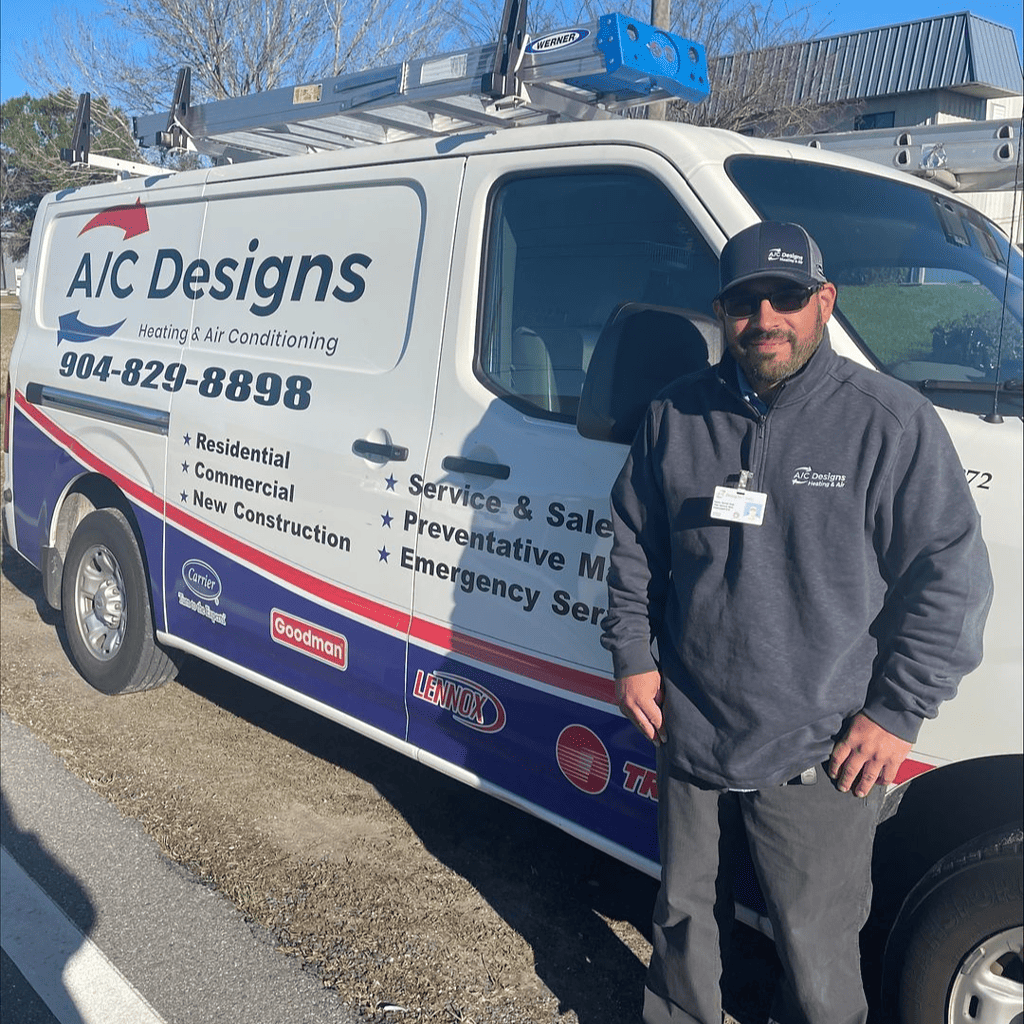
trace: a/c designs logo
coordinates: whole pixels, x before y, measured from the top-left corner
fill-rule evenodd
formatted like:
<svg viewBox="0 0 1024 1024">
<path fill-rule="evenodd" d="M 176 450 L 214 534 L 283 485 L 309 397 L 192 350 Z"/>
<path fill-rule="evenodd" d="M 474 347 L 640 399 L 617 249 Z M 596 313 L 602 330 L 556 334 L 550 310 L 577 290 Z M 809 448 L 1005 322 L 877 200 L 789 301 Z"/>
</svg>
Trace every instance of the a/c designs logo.
<svg viewBox="0 0 1024 1024">
<path fill-rule="evenodd" d="M 792 486 L 806 486 L 814 488 L 844 488 L 846 484 L 846 475 L 827 471 L 817 471 L 809 466 L 801 466 L 794 470 L 792 481 Z"/>
</svg>

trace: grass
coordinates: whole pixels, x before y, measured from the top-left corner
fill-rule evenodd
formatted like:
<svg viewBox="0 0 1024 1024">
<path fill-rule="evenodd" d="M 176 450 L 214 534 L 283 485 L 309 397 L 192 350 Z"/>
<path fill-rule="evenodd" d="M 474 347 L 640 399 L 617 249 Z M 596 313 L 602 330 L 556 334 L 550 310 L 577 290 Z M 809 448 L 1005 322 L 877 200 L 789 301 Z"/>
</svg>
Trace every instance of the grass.
<svg viewBox="0 0 1024 1024">
<path fill-rule="evenodd" d="M 16 297 L 12 295 L 2 295 L 0 299 L 0 393 L 6 397 L 6 392 L 8 377 L 8 370 L 12 348 L 20 320 L 20 305 Z"/>
<path fill-rule="evenodd" d="M 891 365 L 902 361 L 929 357 L 932 352 L 932 327 L 963 318 L 967 314 L 998 311 L 998 302 L 984 286 L 973 284 L 946 284 L 902 285 L 887 283 L 860 286 L 842 285 L 839 290 L 838 307 L 882 364 Z"/>
</svg>

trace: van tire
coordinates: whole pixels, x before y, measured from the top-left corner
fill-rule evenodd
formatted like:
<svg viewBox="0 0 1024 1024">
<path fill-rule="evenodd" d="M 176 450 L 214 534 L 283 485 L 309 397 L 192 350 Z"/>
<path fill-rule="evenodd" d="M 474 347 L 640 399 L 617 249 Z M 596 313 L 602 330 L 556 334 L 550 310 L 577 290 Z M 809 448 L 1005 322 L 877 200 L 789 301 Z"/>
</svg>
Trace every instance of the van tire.
<svg viewBox="0 0 1024 1024">
<path fill-rule="evenodd" d="M 91 686 L 110 695 L 154 689 L 169 680 L 176 672 L 175 662 L 155 641 L 147 580 L 139 547 L 128 520 L 119 509 L 105 508 L 86 515 L 74 531 L 65 560 L 61 591 L 63 619 L 68 643 L 77 669 Z"/>
<path fill-rule="evenodd" d="M 1024 997 L 1021 956 L 1024 939 L 1024 867 L 1020 826 L 999 830 L 957 849 L 934 866 L 909 895 L 887 944 L 885 969 L 888 993 L 893 1000 L 900 1024 L 943 1024 L 978 1019 L 1005 1024 L 1020 1024 Z"/>
</svg>

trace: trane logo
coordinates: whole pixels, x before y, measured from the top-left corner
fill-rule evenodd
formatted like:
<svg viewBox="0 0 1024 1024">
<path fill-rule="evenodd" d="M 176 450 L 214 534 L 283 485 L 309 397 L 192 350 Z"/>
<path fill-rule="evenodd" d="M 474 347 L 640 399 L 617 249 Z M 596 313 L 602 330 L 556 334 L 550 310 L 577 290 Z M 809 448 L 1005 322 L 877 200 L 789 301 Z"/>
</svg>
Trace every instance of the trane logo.
<svg viewBox="0 0 1024 1024">
<path fill-rule="evenodd" d="M 527 53 L 541 53 L 570 46 L 589 36 L 589 30 L 570 30 L 552 34 L 531 42 L 526 48 Z"/>
<path fill-rule="evenodd" d="M 275 642 L 343 671 L 347 670 L 347 655 L 348 643 L 346 637 L 274 608 L 271 613 L 271 636 Z"/>
<path fill-rule="evenodd" d="M 484 733 L 495 733 L 503 730 L 506 720 L 506 712 L 500 700 L 487 689 L 476 682 L 452 675 L 425 672 L 418 669 L 413 688 L 413 697 L 449 711 L 454 719 L 460 724 Z"/>
<path fill-rule="evenodd" d="M 580 724 L 572 724 L 563 729 L 556 742 L 556 759 L 560 769 L 568 781 L 579 790 L 591 795 L 601 794 L 607 786 L 610 778 L 610 759 L 606 748 L 601 739 L 589 728 Z"/>
<path fill-rule="evenodd" d="M 183 578 L 187 587 L 197 596 L 218 605 L 222 591 L 222 586 L 218 575 L 214 569 L 201 560 L 194 559 L 186 562 L 182 567 Z"/>
</svg>

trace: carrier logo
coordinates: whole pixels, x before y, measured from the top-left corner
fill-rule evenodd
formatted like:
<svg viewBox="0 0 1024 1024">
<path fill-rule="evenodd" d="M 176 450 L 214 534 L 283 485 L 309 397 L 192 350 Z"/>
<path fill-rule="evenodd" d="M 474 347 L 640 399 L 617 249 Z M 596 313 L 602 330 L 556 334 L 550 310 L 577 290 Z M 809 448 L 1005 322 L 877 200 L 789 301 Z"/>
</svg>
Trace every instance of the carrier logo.
<svg viewBox="0 0 1024 1024">
<path fill-rule="evenodd" d="M 193 558 L 182 565 L 182 573 L 185 584 L 197 597 L 218 604 L 222 593 L 222 585 L 218 575 L 214 569 L 203 561 Z"/>
<path fill-rule="evenodd" d="M 590 34 L 589 30 L 581 29 L 575 29 L 556 33 L 543 37 L 528 44 L 525 52 L 532 53 L 543 53 L 571 46 L 585 38 Z"/>
<path fill-rule="evenodd" d="M 767 254 L 767 262 L 780 262 L 799 265 L 804 265 L 804 258 L 802 254 L 788 252 L 778 247 L 770 249 Z"/>
<path fill-rule="evenodd" d="M 506 712 L 500 700 L 490 691 L 478 683 L 458 676 L 436 673 L 427 673 L 418 669 L 413 688 L 413 697 L 450 711 L 457 722 L 474 730 L 486 733 L 496 733 L 502 730 L 506 722 Z"/>
<path fill-rule="evenodd" d="M 604 791 L 610 779 L 610 758 L 602 741 L 593 731 L 582 725 L 574 724 L 564 728 L 556 741 L 556 758 L 563 775 L 578 789 L 588 794 L 597 795 Z"/>
<path fill-rule="evenodd" d="M 275 642 L 343 671 L 347 669 L 348 640 L 345 636 L 328 630 L 320 626 L 277 609 L 272 609 L 270 623 L 271 636 Z"/>
<path fill-rule="evenodd" d="M 792 486 L 806 486 L 816 488 L 829 488 L 833 489 L 844 488 L 846 483 L 846 475 L 829 472 L 814 471 L 810 465 L 796 468 L 792 480 Z"/>
</svg>

